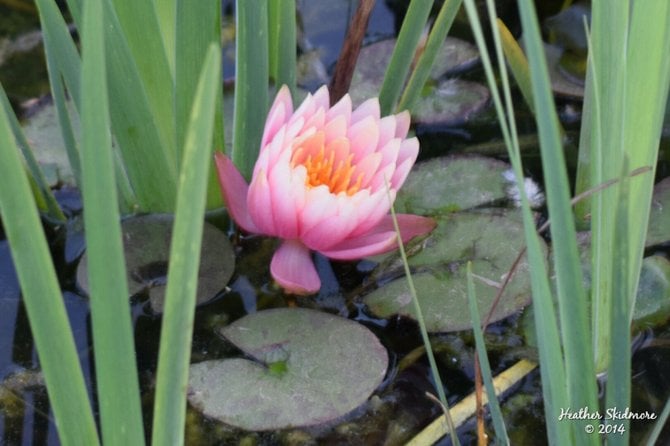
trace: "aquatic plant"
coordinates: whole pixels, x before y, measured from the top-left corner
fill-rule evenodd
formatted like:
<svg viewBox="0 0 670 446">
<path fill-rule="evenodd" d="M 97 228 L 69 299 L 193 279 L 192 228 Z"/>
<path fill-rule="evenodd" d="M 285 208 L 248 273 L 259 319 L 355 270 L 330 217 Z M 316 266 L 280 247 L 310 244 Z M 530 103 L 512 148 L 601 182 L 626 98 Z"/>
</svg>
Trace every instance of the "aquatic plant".
<svg viewBox="0 0 670 446">
<path fill-rule="evenodd" d="M 278 237 L 283 240 L 270 265 L 272 276 L 286 291 L 297 294 L 317 293 L 321 284 L 309 251 L 316 251 L 330 258 L 342 260 L 356 259 L 389 251 L 396 248 L 396 236 L 389 213 L 391 201 L 404 182 L 418 155 L 419 145 L 417 138 L 407 138 L 410 122 L 409 112 L 403 112 L 381 118 L 378 98 L 370 99 L 353 110 L 348 94 L 330 108 L 328 89 L 324 86 L 313 95 L 309 94 L 295 112 L 289 90 L 285 85 L 280 90 L 269 112 L 262 137 L 261 148 L 249 186 L 231 160 L 221 153 L 215 155 L 222 192 L 229 211 L 240 227 L 248 232 Z M 398 218 L 403 241 L 428 232 L 436 225 L 431 218 L 402 214 Z"/>
</svg>

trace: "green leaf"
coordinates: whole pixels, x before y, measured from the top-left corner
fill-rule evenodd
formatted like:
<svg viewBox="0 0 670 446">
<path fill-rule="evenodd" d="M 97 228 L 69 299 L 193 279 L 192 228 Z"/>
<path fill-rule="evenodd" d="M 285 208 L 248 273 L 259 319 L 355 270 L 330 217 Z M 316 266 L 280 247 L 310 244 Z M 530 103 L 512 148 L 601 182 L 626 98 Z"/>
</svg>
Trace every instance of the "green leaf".
<svg viewBox="0 0 670 446">
<path fill-rule="evenodd" d="M 398 193 L 394 206 L 398 212 L 425 215 L 441 214 L 468 209 L 480 206 L 489 206 L 502 201 L 508 197 L 508 192 L 511 185 L 503 174 L 511 168 L 508 164 L 493 158 L 488 158 L 477 156 L 450 156 L 435 158 L 416 164 L 408 176 L 406 181 Z"/>
<path fill-rule="evenodd" d="M 144 433 L 134 346 L 134 341 L 123 256 L 116 189 L 108 104 L 102 2 L 87 2 L 84 8 L 84 28 L 82 34 L 82 185 L 86 239 L 88 249 L 91 310 L 98 396 L 102 429 L 102 439 L 105 444 L 144 444 Z"/>
<path fill-rule="evenodd" d="M 215 93 L 219 90 L 221 57 L 217 44 L 211 44 L 205 59 L 195 96 L 186 138 L 180 175 L 175 219 L 171 242 L 164 316 L 163 316 L 156 383 L 156 397 L 153 416 L 152 445 L 183 444 L 185 428 L 186 393 L 197 287 L 197 276 L 199 269 L 199 252 L 202 239 L 208 169 L 211 164 L 210 151 L 214 126 L 215 109 L 217 100 Z"/>
<path fill-rule="evenodd" d="M 308 426 L 327 422 L 342 416 L 364 403 L 372 392 L 378 387 L 385 375 L 388 363 L 388 356 L 385 348 L 368 328 L 349 320 L 329 314 L 301 308 L 283 308 L 264 311 L 249 315 L 222 329 L 222 335 L 254 360 L 240 358 L 201 362 L 191 366 L 189 388 L 189 402 L 205 415 L 247 430 L 266 430 Z M 286 368 L 277 374 L 277 368 Z"/>
<path fill-rule="evenodd" d="M 670 241 L 670 178 L 666 178 L 654 186 L 647 232 L 646 245 L 647 247 L 663 243 Z"/>
<path fill-rule="evenodd" d="M 151 309 L 154 313 L 162 313 L 165 304 L 166 279 L 169 263 L 170 244 L 174 220 L 172 215 L 151 214 L 125 219 L 121 225 L 126 264 L 125 269 L 130 280 L 128 296 L 132 296 L 143 291 L 148 291 Z M 205 221 L 203 228 L 203 233 L 200 254 L 196 303 L 201 304 L 211 299 L 224 288 L 234 271 L 235 257 L 233 249 L 225 233 Z M 89 291 L 89 283 L 87 278 L 88 264 L 88 253 L 82 256 L 77 273 L 77 279 L 83 290 Z"/>
<path fill-rule="evenodd" d="M 664 257 L 657 255 L 644 258 L 640 275 L 640 281 L 633 311 L 633 325 L 640 328 L 659 325 L 667 321 L 670 316 L 670 262 Z"/>
<path fill-rule="evenodd" d="M 267 93 L 269 72 L 268 51 L 268 31 L 267 0 L 237 0 L 236 28 L 237 32 L 236 53 L 235 110 L 232 159 L 244 177 L 249 180 L 259 152 L 265 119 L 268 109 L 268 97 Z"/>
<path fill-rule="evenodd" d="M 435 332 L 457 331 L 471 328 L 472 324 L 467 305 L 466 264 L 472 262 L 480 279 L 475 283 L 480 314 L 488 314 L 501 284 L 521 250 L 525 247 L 523 227 L 519 213 L 503 211 L 458 213 L 437 217 L 438 227 L 418 246 L 410 247 L 409 264 L 414 272 L 413 279 L 428 331 Z M 373 278 L 384 285 L 364 297 L 363 301 L 374 315 L 385 318 L 398 314 L 416 318 L 405 279 L 400 277 L 388 283 L 389 279 L 399 276 L 399 260 L 394 256 L 384 261 L 373 273 Z M 531 302 L 528 260 L 523 256 L 514 275 L 507 286 L 490 320 L 495 322 L 517 312 Z"/>
<path fill-rule="evenodd" d="M 23 293 L 23 297 L 46 381 L 50 401 L 59 430 L 60 440 L 65 444 L 99 444 L 98 436 L 70 326 L 61 296 L 62 296 L 47 243 L 34 201 L 5 110 L 0 106 L 0 174 L 4 185 L 0 190 L 0 216 L 12 251 L 12 255 Z"/>
</svg>

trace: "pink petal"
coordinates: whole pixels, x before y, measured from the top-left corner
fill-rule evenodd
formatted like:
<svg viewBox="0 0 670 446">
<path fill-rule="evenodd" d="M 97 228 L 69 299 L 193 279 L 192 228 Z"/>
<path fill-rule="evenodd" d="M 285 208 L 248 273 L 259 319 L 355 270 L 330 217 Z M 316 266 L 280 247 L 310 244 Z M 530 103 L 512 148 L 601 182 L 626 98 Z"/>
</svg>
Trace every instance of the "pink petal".
<svg viewBox="0 0 670 446">
<path fill-rule="evenodd" d="M 356 166 L 352 176 L 352 181 L 356 182 L 361 174 L 362 176 L 362 180 L 360 184 L 360 188 L 367 188 L 368 185 L 373 176 L 377 171 L 381 163 L 383 156 L 379 153 L 371 153 L 359 161 Z"/>
<path fill-rule="evenodd" d="M 351 125 L 370 117 L 375 121 L 380 121 L 380 107 L 379 103 L 378 98 L 371 98 L 364 102 L 352 112 L 351 119 Z"/>
<path fill-rule="evenodd" d="M 395 200 L 395 191 L 392 190 L 387 193 L 386 189 L 382 188 L 362 201 L 357 207 L 359 219 L 358 224 L 355 230 L 351 232 L 350 237 L 356 237 L 369 232 L 372 228 L 376 226 L 379 222 L 390 210 L 391 202 Z"/>
<path fill-rule="evenodd" d="M 354 154 L 354 162 L 358 162 L 367 155 L 375 151 L 376 150 L 379 138 L 379 131 L 376 120 L 373 117 L 370 116 L 354 124 L 349 127 L 349 137 L 351 146 L 351 150 Z"/>
<path fill-rule="evenodd" d="M 411 214 L 396 214 L 396 217 L 400 231 L 403 243 L 407 242 L 413 238 L 419 236 L 429 233 L 435 228 L 437 224 L 435 220 L 429 217 L 425 217 Z M 395 231 L 391 215 L 389 214 L 383 218 L 373 230 L 383 232 L 389 230 Z"/>
<path fill-rule="evenodd" d="M 271 200 L 273 219 L 276 231 L 275 235 L 281 238 L 289 239 L 298 237 L 298 209 L 302 208 L 304 200 L 304 178 L 302 179 L 303 184 L 296 182 L 289 165 L 290 153 L 285 152 L 272 168 L 268 175 L 269 188 L 271 195 Z"/>
<path fill-rule="evenodd" d="M 327 186 L 323 185 L 307 189 L 305 196 L 305 202 L 300 214 L 300 223 L 301 239 L 304 234 L 315 226 L 319 224 L 324 220 L 331 218 L 337 211 L 337 203 L 334 195 L 330 193 Z M 306 169 L 301 166 L 295 169 Z"/>
<path fill-rule="evenodd" d="M 397 138 L 396 133 L 396 120 L 395 116 L 386 116 L 379 121 L 379 138 L 378 147 L 383 147 L 390 141 L 395 138 Z"/>
<path fill-rule="evenodd" d="M 378 151 L 382 154 L 382 160 L 380 166 L 381 168 L 385 167 L 389 165 L 395 165 L 398 157 L 401 145 L 401 140 L 397 138 L 394 138 L 389 141 L 382 147 Z"/>
<path fill-rule="evenodd" d="M 411 118 L 408 111 L 404 111 L 395 115 L 396 125 L 395 132 L 395 136 L 399 138 L 406 138 L 409 130 Z"/>
<path fill-rule="evenodd" d="M 419 150 L 419 143 L 417 137 L 406 139 L 401 142 L 401 146 L 399 151 L 397 164 L 401 163 L 408 159 L 412 159 L 412 164 L 416 160 Z"/>
<path fill-rule="evenodd" d="M 324 255 L 330 258 L 342 260 L 352 260 L 379 254 L 390 251 L 397 248 L 397 238 L 390 215 L 388 215 L 371 231 L 358 237 L 348 239 L 326 251 L 319 251 Z M 401 234 L 402 241 L 405 243 L 414 237 L 426 234 L 436 227 L 436 222 L 430 218 L 407 214 L 396 214 Z"/>
<path fill-rule="evenodd" d="M 268 141 L 272 139 L 277 131 L 288 119 L 291 115 L 293 110 L 292 101 L 290 91 L 286 85 L 283 85 L 279 91 L 268 114 L 261 143 L 262 148 Z"/>
<path fill-rule="evenodd" d="M 408 159 L 401 164 L 397 167 L 390 181 L 390 185 L 392 189 L 398 190 L 404 183 L 411 169 L 414 164 L 414 160 Z"/>
<path fill-rule="evenodd" d="M 332 120 L 337 116 L 344 116 L 347 127 L 351 121 L 352 107 L 350 96 L 346 93 L 336 104 L 329 109 L 326 115 L 326 121 L 328 122 Z"/>
<path fill-rule="evenodd" d="M 339 115 L 333 119 L 329 121 L 325 124 L 325 133 L 326 137 L 325 139 L 326 143 L 336 139 L 346 137 L 347 133 L 347 124 L 345 116 Z"/>
<path fill-rule="evenodd" d="M 277 230 L 274 221 L 272 211 L 271 191 L 265 170 L 261 170 L 254 177 L 249 187 L 249 191 L 247 195 L 247 207 L 252 220 L 260 233 L 273 236 L 277 235 Z"/>
<path fill-rule="evenodd" d="M 397 247 L 396 236 L 395 232 L 391 231 L 387 231 L 382 233 L 370 233 L 354 238 L 348 239 L 327 250 L 318 251 L 323 255 L 330 258 L 340 260 L 352 260 L 387 252 Z"/>
<path fill-rule="evenodd" d="M 322 219 L 318 224 L 303 232 L 301 239 L 305 245 L 311 249 L 316 250 L 328 249 L 348 237 L 358 224 L 357 216 L 358 210 L 353 201 L 347 196 L 343 194 L 337 196 L 335 201 L 337 212 L 325 219 Z"/>
<path fill-rule="evenodd" d="M 311 254 L 308 248 L 300 242 L 296 240 L 285 240 L 274 254 L 271 262 L 270 271 L 275 281 L 287 292 L 293 294 L 302 295 L 315 294 L 320 288 L 321 284 L 318 274 L 311 258 Z"/>
<path fill-rule="evenodd" d="M 251 233 L 258 233 L 258 229 L 251 219 L 247 207 L 247 196 L 249 187 L 245 180 L 235 166 L 232 161 L 221 152 L 215 153 L 215 159 L 218 177 L 224 201 L 228 207 L 228 211 L 235 222 L 244 230 Z"/>
<path fill-rule="evenodd" d="M 329 92 L 327 86 L 323 85 L 314 93 L 313 97 L 317 108 L 322 108 L 327 111 L 330 107 L 330 103 Z"/>
</svg>

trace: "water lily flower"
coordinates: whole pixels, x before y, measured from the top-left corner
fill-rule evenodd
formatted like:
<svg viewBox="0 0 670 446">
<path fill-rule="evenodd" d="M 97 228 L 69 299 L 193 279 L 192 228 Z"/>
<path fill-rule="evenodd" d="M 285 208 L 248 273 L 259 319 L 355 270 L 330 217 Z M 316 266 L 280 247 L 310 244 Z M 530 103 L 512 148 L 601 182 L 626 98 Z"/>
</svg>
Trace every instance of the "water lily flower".
<svg viewBox="0 0 670 446">
<path fill-rule="evenodd" d="M 231 216 L 244 231 L 276 237 L 283 240 L 272 258 L 270 269 L 274 280 L 288 292 L 303 295 L 318 292 L 321 283 L 310 253 L 314 250 L 331 259 L 352 260 L 397 249 L 397 240 L 389 210 L 398 190 L 404 182 L 417 157 L 419 146 L 417 138 L 407 138 L 411 117 L 405 112 L 381 118 L 378 99 L 369 99 L 353 111 L 350 97 L 346 95 L 334 106 L 330 106 L 328 90 L 325 86 L 307 97 L 295 112 L 288 87 L 284 86 L 279 91 L 269 113 L 264 129 L 259 156 L 249 185 L 228 157 L 221 153 L 215 155 L 221 190 Z M 429 232 L 436 226 L 433 219 L 400 213 L 397 217 L 403 242 Z"/>
</svg>

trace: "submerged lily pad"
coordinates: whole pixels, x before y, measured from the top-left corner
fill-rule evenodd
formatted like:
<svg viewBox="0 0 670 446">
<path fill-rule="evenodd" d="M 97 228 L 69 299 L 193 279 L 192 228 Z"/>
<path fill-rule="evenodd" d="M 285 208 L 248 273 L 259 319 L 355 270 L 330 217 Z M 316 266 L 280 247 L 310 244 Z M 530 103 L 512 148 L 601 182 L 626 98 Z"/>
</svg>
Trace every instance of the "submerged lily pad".
<svg viewBox="0 0 670 446">
<path fill-rule="evenodd" d="M 350 320 L 322 312 L 299 308 L 283 308 L 263 311 L 246 316 L 223 329 L 221 334 L 253 359 L 241 358 L 207 361 L 191 365 L 189 377 L 189 402 L 205 415 L 246 430 L 266 430 L 315 425 L 335 419 L 363 404 L 383 379 L 388 365 L 388 353 L 373 333 L 363 326 Z"/>
<path fill-rule="evenodd" d="M 395 207 L 398 212 L 428 215 L 469 209 L 477 206 L 490 205 L 495 202 L 506 198 L 506 193 L 510 185 L 509 181 L 505 179 L 504 174 L 510 167 L 507 163 L 491 158 L 476 156 L 452 156 L 431 159 L 427 161 L 416 164 L 409 175 L 405 183 L 398 193 L 395 203 Z"/>
<path fill-rule="evenodd" d="M 647 247 L 663 243 L 670 241 L 670 177 L 661 181 L 655 185 L 652 198 L 648 228 L 646 243 Z"/>
<path fill-rule="evenodd" d="M 666 258 L 659 256 L 651 256 L 644 259 L 643 261 L 638 290 L 633 313 L 633 320 L 635 325 L 640 326 L 654 326 L 667 320 L 670 315 L 670 263 Z"/>
<path fill-rule="evenodd" d="M 151 309 L 158 314 L 163 311 L 165 295 L 170 243 L 172 232 L 173 216 L 166 214 L 151 214 L 122 220 L 123 241 L 128 279 L 129 291 L 131 296 L 147 290 L 149 294 Z M 226 285 L 233 273 L 235 262 L 235 256 L 231 245 L 225 234 L 211 224 L 204 222 L 198 279 L 197 296 L 198 305 L 214 297 Z M 88 280 L 87 257 L 85 252 L 80 262 L 77 273 L 77 279 L 81 287 L 88 293 Z"/>
<path fill-rule="evenodd" d="M 565 50 L 555 45 L 543 44 L 553 92 L 557 95 L 573 99 L 581 99 L 584 95 L 584 84 L 583 80 L 571 74 L 567 69 L 562 66 L 562 60 Z M 574 68 L 569 71 L 575 71 Z"/>
<path fill-rule="evenodd" d="M 457 331 L 471 328 L 466 289 L 466 266 L 468 261 L 472 261 L 479 310 L 483 320 L 490 309 L 500 287 L 516 258 L 525 245 L 522 219 L 518 212 L 508 211 L 488 211 L 484 212 L 464 212 L 444 215 L 437 218 L 438 226 L 418 247 L 414 247 L 408 261 L 414 273 L 412 277 L 428 331 L 435 332 Z M 397 314 L 415 318 L 411 297 L 399 260 L 395 257 L 385 261 L 372 273 L 378 283 L 385 283 L 362 300 L 376 316 L 385 318 Z M 518 266 L 492 316 L 491 321 L 495 322 L 519 311 L 530 302 L 531 297 L 528 261 L 524 255 Z M 386 283 L 391 278 L 395 280 Z"/>
</svg>

